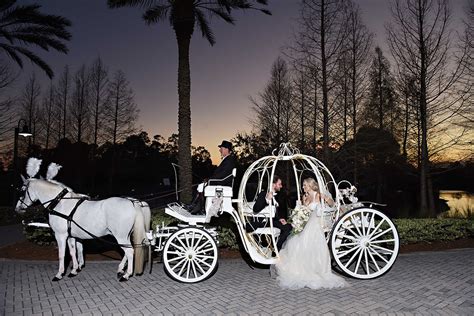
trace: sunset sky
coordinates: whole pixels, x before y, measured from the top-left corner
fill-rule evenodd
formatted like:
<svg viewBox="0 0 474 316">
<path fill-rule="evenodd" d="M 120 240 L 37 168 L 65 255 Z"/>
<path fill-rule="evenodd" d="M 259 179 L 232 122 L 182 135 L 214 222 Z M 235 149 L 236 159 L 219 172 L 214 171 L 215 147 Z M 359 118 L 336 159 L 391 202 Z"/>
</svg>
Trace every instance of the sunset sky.
<svg viewBox="0 0 474 316">
<path fill-rule="evenodd" d="M 249 98 L 262 90 L 269 77 L 271 65 L 281 52 L 281 47 L 290 42 L 298 15 L 299 0 L 269 0 L 269 8 L 273 15 L 268 16 L 255 11 L 234 13 L 236 24 L 230 25 L 216 19 L 210 21 L 218 43 L 212 48 L 197 29 L 194 33 L 190 51 L 192 85 L 191 89 L 192 139 L 194 146 L 204 145 L 211 153 L 214 164 L 219 162 L 217 146 L 223 139 L 230 139 L 238 132 L 251 130 L 249 123 L 252 113 Z M 119 69 L 124 71 L 135 93 L 135 100 L 140 110 L 139 125 L 152 136 L 158 134 L 166 138 L 177 131 L 177 45 L 173 30 L 167 22 L 147 27 L 141 18 L 142 10 L 127 8 L 108 10 L 105 0 L 82 0 L 78 1 L 47 0 L 43 1 L 19 1 L 19 3 L 41 3 L 43 12 L 62 15 L 73 22 L 71 30 L 73 37 L 68 46 L 70 50 L 68 56 L 52 52 L 37 52 L 51 65 L 58 76 L 67 63 L 74 73 L 82 63 L 89 65 L 97 56 L 101 57 L 111 73 Z M 388 0 L 357 0 L 363 13 L 364 22 L 375 35 L 374 43 L 381 46 L 386 54 L 384 23 L 390 20 Z M 48 78 L 37 68 L 27 66 L 13 89 L 21 88 L 33 70 L 46 88 Z M 467 2 L 463 0 L 452 0 L 453 22 L 462 18 L 462 8 Z"/>
</svg>

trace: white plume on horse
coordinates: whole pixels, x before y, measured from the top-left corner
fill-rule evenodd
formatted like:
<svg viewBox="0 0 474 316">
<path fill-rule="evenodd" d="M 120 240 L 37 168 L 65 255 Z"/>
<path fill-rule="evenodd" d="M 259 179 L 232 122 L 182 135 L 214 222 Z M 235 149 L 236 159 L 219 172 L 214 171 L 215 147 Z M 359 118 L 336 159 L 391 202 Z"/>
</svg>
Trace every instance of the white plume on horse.
<svg viewBox="0 0 474 316">
<path fill-rule="evenodd" d="M 37 158 L 32 157 L 28 159 L 28 160 L 26 168 L 27 175 L 31 178 L 35 176 L 39 171 L 42 161 L 41 159 L 37 159 Z"/>
<path fill-rule="evenodd" d="M 51 180 L 57 175 L 59 171 L 62 167 L 62 166 L 56 163 L 52 162 L 48 167 L 46 178 L 47 180 Z"/>
</svg>

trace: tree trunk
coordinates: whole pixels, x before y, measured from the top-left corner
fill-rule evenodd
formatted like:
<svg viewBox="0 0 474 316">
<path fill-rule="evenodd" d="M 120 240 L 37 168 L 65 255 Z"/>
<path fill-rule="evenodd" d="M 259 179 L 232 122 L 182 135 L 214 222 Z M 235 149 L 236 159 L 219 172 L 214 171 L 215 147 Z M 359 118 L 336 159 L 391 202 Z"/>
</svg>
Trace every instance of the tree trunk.
<svg viewBox="0 0 474 316">
<path fill-rule="evenodd" d="M 181 25 L 175 26 L 179 52 L 178 71 L 178 95 L 179 99 L 178 110 L 178 151 L 179 177 L 181 192 L 181 201 L 188 204 L 192 198 L 192 167 L 191 144 L 191 116 L 190 101 L 191 83 L 190 74 L 189 51 L 192 32 L 186 22 L 182 22 Z"/>
<path fill-rule="evenodd" d="M 329 158 L 329 120 L 328 97 L 327 74 L 326 42 L 325 15 L 326 15 L 325 8 L 326 2 L 323 0 L 321 2 L 321 26 L 320 30 L 321 42 L 321 57 L 322 79 L 322 94 L 323 116 L 323 150 L 324 162 L 328 164 Z"/>
</svg>

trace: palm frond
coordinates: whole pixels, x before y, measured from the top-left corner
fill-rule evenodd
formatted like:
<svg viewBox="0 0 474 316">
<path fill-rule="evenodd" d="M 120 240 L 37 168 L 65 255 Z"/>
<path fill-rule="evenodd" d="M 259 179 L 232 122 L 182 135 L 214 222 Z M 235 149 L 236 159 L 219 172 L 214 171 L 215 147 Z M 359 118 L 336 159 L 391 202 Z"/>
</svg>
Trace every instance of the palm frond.
<svg viewBox="0 0 474 316">
<path fill-rule="evenodd" d="M 4 50 L 7 54 L 9 56 L 17 63 L 20 68 L 23 68 L 23 64 L 22 60 L 18 55 L 16 52 L 15 47 L 11 46 L 6 44 L 0 43 L 0 48 Z"/>
<path fill-rule="evenodd" d="M 194 10 L 195 15 L 197 19 L 198 26 L 202 33 L 202 36 L 206 38 L 212 46 L 215 44 L 215 38 L 213 33 L 209 26 L 209 24 L 205 16 L 202 11 L 196 8 Z"/>
<path fill-rule="evenodd" d="M 110 8 L 131 7 L 135 7 L 148 8 L 153 6 L 159 1 L 153 0 L 108 0 L 107 3 L 109 7 Z"/>
<path fill-rule="evenodd" d="M 0 11 L 4 11 L 6 10 L 15 4 L 16 0 L 1 0 L 0 3 Z"/>
<path fill-rule="evenodd" d="M 32 62 L 42 69 L 47 75 L 50 79 L 52 79 L 54 75 L 53 71 L 45 61 L 44 61 L 39 57 L 27 49 L 18 46 L 14 46 L 13 48 L 20 53 L 27 57 Z"/>
<path fill-rule="evenodd" d="M 206 9 L 210 11 L 221 18 L 225 21 L 231 24 L 234 24 L 235 21 L 231 15 L 222 9 L 221 8 L 217 9 L 208 7 L 203 7 Z"/>
<path fill-rule="evenodd" d="M 143 18 L 146 22 L 148 24 L 156 23 L 165 19 L 171 6 L 167 5 L 157 5 L 149 9 L 143 14 Z"/>
</svg>

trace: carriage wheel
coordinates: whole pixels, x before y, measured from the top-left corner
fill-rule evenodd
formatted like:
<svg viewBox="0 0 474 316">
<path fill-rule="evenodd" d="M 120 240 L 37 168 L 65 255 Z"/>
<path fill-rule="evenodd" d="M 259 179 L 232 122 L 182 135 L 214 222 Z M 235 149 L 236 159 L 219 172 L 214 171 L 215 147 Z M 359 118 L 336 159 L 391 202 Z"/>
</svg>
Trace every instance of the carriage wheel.
<svg viewBox="0 0 474 316">
<path fill-rule="evenodd" d="M 360 208 L 349 211 L 339 218 L 333 228 L 330 238 L 330 248 L 333 258 L 340 269 L 345 273 L 350 276 L 361 279 L 371 279 L 381 276 L 390 270 L 395 261 L 399 251 L 399 240 L 398 233 L 394 224 L 386 215 L 377 210 L 369 208 Z"/>
<path fill-rule="evenodd" d="M 178 230 L 169 237 L 166 242 L 163 251 L 163 260 L 165 272 L 172 278 L 180 282 L 189 283 L 194 283 L 202 281 L 210 277 L 217 269 L 217 259 L 218 255 L 217 244 L 211 235 L 203 229 L 192 227 L 188 227 Z"/>
</svg>

